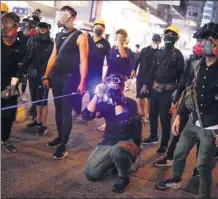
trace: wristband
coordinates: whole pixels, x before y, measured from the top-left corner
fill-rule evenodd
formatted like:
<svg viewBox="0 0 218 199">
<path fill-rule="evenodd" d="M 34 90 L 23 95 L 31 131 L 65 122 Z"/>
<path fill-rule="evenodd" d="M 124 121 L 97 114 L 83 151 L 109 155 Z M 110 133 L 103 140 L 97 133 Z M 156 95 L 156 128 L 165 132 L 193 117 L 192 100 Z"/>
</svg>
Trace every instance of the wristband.
<svg viewBox="0 0 218 199">
<path fill-rule="evenodd" d="M 43 76 L 41 80 L 44 81 L 45 80 L 49 80 L 49 78 L 44 76 Z"/>
</svg>

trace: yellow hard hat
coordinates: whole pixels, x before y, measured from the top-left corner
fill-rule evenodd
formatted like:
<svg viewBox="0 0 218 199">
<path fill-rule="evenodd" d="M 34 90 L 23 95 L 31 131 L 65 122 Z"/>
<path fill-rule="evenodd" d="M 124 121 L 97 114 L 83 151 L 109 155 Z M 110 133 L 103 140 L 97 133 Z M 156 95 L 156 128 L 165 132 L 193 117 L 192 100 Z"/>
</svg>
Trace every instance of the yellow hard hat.
<svg viewBox="0 0 218 199">
<path fill-rule="evenodd" d="M 27 118 L 27 108 L 24 106 L 19 106 L 17 109 L 16 115 L 15 122 L 19 123 L 24 122 Z"/>
<path fill-rule="evenodd" d="M 168 27 L 164 30 L 164 34 L 168 31 L 170 30 L 171 31 L 177 34 L 177 39 L 179 39 L 180 35 L 180 31 L 179 30 L 176 26 L 172 25 Z"/>
<path fill-rule="evenodd" d="M 3 3 L 2 1 L 1 3 L 1 12 L 5 12 L 5 13 L 9 11 L 9 9 L 7 5 L 8 4 Z"/>
<path fill-rule="evenodd" d="M 94 24 L 94 26 L 97 24 L 99 24 L 105 27 L 105 22 L 101 19 L 97 19 Z"/>
</svg>

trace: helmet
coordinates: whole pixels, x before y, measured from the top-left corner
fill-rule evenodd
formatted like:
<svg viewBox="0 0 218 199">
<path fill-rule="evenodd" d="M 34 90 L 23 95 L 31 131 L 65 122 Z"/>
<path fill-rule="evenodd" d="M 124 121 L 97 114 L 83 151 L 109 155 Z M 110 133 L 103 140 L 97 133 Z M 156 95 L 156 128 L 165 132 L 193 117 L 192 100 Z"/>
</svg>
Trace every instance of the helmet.
<svg viewBox="0 0 218 199">
<path fill-rule="evenodd" d="M 25 106 L 23 104 L 21 107 L 20 105 L 17 109 L 16 115 L 15 122 L 19 123 L 24 122 L 27 118 L 27 110 Z"/>
<path fill-rule="evenodd" d="M 178 40 L 180 36 L 180 31 L 179 30 L 176 26 L 172 25 L 168 27 L 164 30 L 164 35 L 167 31 L 171 31 L 175 33 L 176 33 L 177 37 Z"/>
<path fill-rule="evenodd" d="M 212 23 L 208 23 L 206 24 L 201 28 L 199 33 L 199 37 L 202 38 L 206 36 L 216 36 L 218 39 L 218 24 L 216 23 L 210 22 Z"/>
<path fill-rule="evenodd" d="M 105 22 L 101 19 L 97 19 L 94 24 L 94 26 L 98 24 L 104 26 L 105 28 Z"/>
<path fill-rule="evenodd" d="M 1 12 L 4 12 L 5 13 L 9 11 L 9 9 L 7 5 L 8 4 L 6 4 L 2 2 L 1 3 Z"/>
<path fill-rule="evenodd" d="M 152 41 L 161 42 L 161 38 L 159 34 L 154 34 L 152 38 Z"/>
</svg>

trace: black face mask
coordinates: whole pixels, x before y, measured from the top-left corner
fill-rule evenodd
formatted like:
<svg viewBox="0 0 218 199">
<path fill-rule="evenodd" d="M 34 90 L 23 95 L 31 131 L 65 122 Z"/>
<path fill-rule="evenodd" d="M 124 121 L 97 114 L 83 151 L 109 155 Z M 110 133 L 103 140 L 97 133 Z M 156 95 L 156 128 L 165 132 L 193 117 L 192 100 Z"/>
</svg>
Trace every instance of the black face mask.
<svg viewBox="0 0 218 199">
<path fill-rule="evenodd" d="M 175 36 L 165 35 L 164 36 L 165 48 L 168 49 L 172 49 L 173 48 L 176 41 L 176 40 Z"/>
<path fill-rule="evenodd" d="M 96 28 L 94 31 L 94 32 L 97 36 L 101 36 L 103 34 L 103 30 Z"/>
<path fill-rule="evenodd" d="M 49 33 L 42 34 L 38 33 L 36 35 L 36 39 L 39 41 L 46 41 L 50 40 L 50 36 Z"/>
</svg>

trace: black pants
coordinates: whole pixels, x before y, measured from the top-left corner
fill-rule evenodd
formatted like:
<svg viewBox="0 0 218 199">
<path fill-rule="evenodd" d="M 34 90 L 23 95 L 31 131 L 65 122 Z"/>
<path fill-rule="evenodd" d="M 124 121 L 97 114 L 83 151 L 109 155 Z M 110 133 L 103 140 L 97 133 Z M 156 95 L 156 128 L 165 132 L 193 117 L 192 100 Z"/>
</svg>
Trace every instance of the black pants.
<svg viewBox="0 0 218 199">
<path fill-rule="evenodd" d="M 180 134 L 177 136 L 173 136 L 173 138 L 171 142 L 168 150 L 167 155 L 169 158 L 173 159 L 174 152 L 177 144 L 179 140 L 181 133 L 185 127 L 189 119 L 188 118 L 184 118 L 181 120 L 180 127 L 180 131 L 179 129 Z"/>
<path fill-rule="evenodd" d="M 80 95 L 76 95 L 75 98 L 74 110 L 76 113 L 77 114 L 81 114 L 82 104 L 82 96 Z"/>
<path fill-rule="evenodd" d="M 11 132 L 12 125 L 16 115 L 16 108 L 12 108 L 14 109 L 4 110 L 6 111 L 1 111 L 1 140 L 3 141 L 7 141 L 9 139 Z M 15 96 L 8 99 L 1 99 L 1 106 L 2 108 L 12 106 L 17 105 L 17 96 Z"/>
<path fill-rule="evenodd" d="M 157 137 L 158 129 L 158 118 L 160 114 L 160 118 L 162 130 L 162 134 L 161 145 L 168 146 L 168 142 L 170 138 L 171 126 L 171 120 L 172 116 L 169 112 L 171 107 L 171 96 L 173 91 L 169 91 L 164 93 L 158 93 L 154 91 L 152 91 L 150 101 L 150 124 L 151 138 Z"/>
<path fill-rule="evenodd" d="M 54 98 L 59 97 L 56 99 L 54 99 L 55 109 L 56 109 L 55 116 L 58 133 L 58 136 L 61 141 L 61 144 L 66 144 L 68 141 L 69 136 L 71 132 L 72 126 L 72 110 L 75 108 L 76 104 L 76 99 L 77 99 L 76 95 L 71 95 L 73 91 L 76 94 L 79 83 L 79 80 L 76 80 L 75 75 L 71 75 L 71 74 L 63 76 L 59 75 L 56 73 L 52 73 L 51 80 L 52 89 Z M 68 96 L 63 96 L 63 95 L 67 95 Z"/>
<path fill-rule="evenodd" d="M 36 88 L 37 90 L 36 78 L 34 77 L 35 78 L 31 77 L 28 77 L 29 83 L 29 87 L 31 98 L 31 102 L 37 101 L 36 100 Z M 31 106 L 32 111 L 36 112 L 36 104 L 32 104 L 32 108 Z"/>
<path fill-rule="evenodd" d="M 22 77 L 21 82 L 21 88 L 23 94 L 26 90 L 27 84 L 27 74 L 24 74 L 26 75 Z"/>
</svg>

